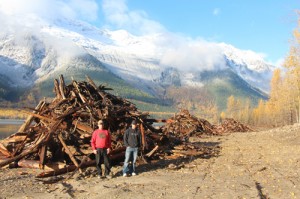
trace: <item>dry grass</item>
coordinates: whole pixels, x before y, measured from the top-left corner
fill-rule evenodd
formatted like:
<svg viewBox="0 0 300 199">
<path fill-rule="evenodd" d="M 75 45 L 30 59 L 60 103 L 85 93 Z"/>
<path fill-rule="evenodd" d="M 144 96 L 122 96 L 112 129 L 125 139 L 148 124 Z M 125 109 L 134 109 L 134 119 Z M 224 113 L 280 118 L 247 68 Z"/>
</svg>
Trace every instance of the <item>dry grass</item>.
<svg viewBox="0 0 300 199">
<path fill-rule="evenodd" d="M 23 119 L 27 118 L 28 115 L 24 113 L 17 109 L 0 109 L 0 118 L 3 119 Z"/>
</svg>

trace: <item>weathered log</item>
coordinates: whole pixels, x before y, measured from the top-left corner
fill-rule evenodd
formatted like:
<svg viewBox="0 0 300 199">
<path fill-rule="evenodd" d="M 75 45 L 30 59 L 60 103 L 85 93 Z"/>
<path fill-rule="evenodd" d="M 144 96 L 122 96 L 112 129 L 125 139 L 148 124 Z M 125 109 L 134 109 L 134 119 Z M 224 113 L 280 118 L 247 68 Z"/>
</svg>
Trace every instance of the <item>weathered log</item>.
<svg viewBox="0 0 300 199">
<path fill-rule="evenodd" d="M 77 169 L 78 167 L 74 165 L 70 165 L 64 168 L 60 169 L 59 169 L 52 171 L 47 172 L 43 172 L 37 175 L 36 177 L 39 178 L 49 177 L 62 174 L 69 172 L 71 172 Z M 125 152 L 121 152 L 123 153 L 118 153 L 114 155 L 111 155 L 110 158 L 111 162 L 113 162 L 120 159 L 120 158 L 124 159 L 125 155 Z M 84 168 L 97 165 L 96 164 L 96 160 L 93 160 L 85 162 L 80 166 L 80 168 Z"/>
<path fill-rule="evenodd" d="M 74 157 L 73 155 L 66 144 L 65 143 L 60 133 L 58 136 L 58 138 L 63 146 L 65 150 L 65 151 L 69 156 L 72 161 L 77 168 L 79 168 L 80 172 L 81 174 L 82 172 L 82 171 L 79 167 L 79 165 L 77 161 Z"/>
<path fill-rule="evenodd" d="M 11 156 L 11 154 L 7 149 L 1 142 L 0 144 L 0 151 L 4 156 L 9 157 Z"/>
<path fill-rule="evenodd" d="M 93 80 L 91 79 L 87 76 L 86 77 L 87 80 L 90 84 L 97 92 L 102 99 L 102 103 L 105 104 L 113 105 L 112 104 L 112 102 L 106 98 L 106 95 L 101 92 L 99 92 L 99 90 Z"/>
<path fill-rule="evenodd" d="M 9 158 L 1 156 L 0 157 L 0 163 L 7 161 Z M 7 164 L 6 163 L 6 165 L 7 165 Z"/>
<path fill-rule="evenodd" d="M 142 145 L 144 151 L 145 148 L 145 133 L 144 128 L 142 122 L 140 125 L 140 130 L 142 137 Z"/>
<path fill-rule="evenodd" d="M 43 172 L 37 175 L 36 177 L 38 178 L 42 178 L 54 176 L 62 174 L 69 172 L 71 172 L 77 169 L 78 167 L 74 165 L 70 165 L 68 166 L 64 167 L 66 168 L 57 169 L 53 171 Z M 95 165 L 96 161 L 94 160 L 87 162 L 82 165 L 81 168 L 84 168 Z"/>
<path fill-rule="evenodd" d="M 26 131 L 26 130 L 33 120 L 34 117 L 31 115 L 29 115 L 26 120 L 21 126 L 18 131 L 18 132 L 22 132 L 21 133 Z M 35 113 L 36 113 L 40 111 L 45 104 L 45 100 L 41 100 L 38 104 L 35 109 L 36 110 L 32 112 Z"/>
<path fill-rule="evenodd" d="M 18 136 L 19 135 L 13 135 L 15 136 L 11 137 L 5 139 L 0 142 L 4 144 L 11 143 L 16 143 L 24 141 L 27 137 L 26 135 L 22 135 Z"/>
<path fill-rule="evenodd" d="M 158 119 L 152 118 L 148 118 L 144 120 L 144 122 L 155 123 L 165 123 L 168 121 L 165 119 Z"/>
<path fill-rule="evenodd" d="M 73 86 L 75 87 L 78 94 L 80 98 L 83 103 L 87 103 L 87 100 L 81 92 L 77 82 L 75 81 L 73 81 Z M 88 106 L 87 108 L 89 109 Z"/>
<path fill-rule="evenodd" d="M 48 117 L 47 117 L 34 113 L 29 112 L 24 110 L 21 111 L 29 115 L 33 115 L 32 116 L 42 120 L 46 121 L 50 123 L 50 122 L 54 122 L 56 121 L 52 119 Z"/>
<path fill-rule="evenodd" d="M 182 150 L 170 150 L 175 154 L 176 154 L 188 156 L 195 156 L 200 155 L 204 153 L 203 151 L 191 150 L 184 151 Z"/>
<path fill-rule="evenodd" d="M 77 128 L 85 132 L 92 133 L 94 131 L 93 128 L 92 128 L 89 126 L 81 123 L 76 120 L 75 122 L 75 120 L 71 123 L 77 127 L 75 128 Z"/>
<path fill-rule="evenodd" d="M 56 95 L 56 99 L 59 99 L 57 100 L 61 99 L 62 99 L 62 98 L 59 87 L 59 83 L 57 79 L 54 79 L 54 91 Z"/>
<path fill-rule="evenodd" d="M 26 156 L 33 153 L 36 153 L 41 145 L 47 143 L 49 140 L 52 133 L 56 131 L 57 128 L 62 121 L 63 120 L 60 120 L 53 124 L 53 125 L 51 129 L 48 133 L 41 135 L 32 146 L 25 151 L 20 154 L 9 159 L 0 163 L 0 168 L 12 162 L 17 161 Z"/>
<path fill-rule="evenodd" d="M 77 170 L 81 170 L 83 163 L 84 165 L 87 161 L 88 163 L 88 161 L 90 154 L 86 156 L 85 156 L 82 161 L 79 165 L 73 172 L 71 175 L 70 174 L 66 180 L 70 179 L 76 172 Z"/>
<path fill-rule="evenodd" d="M 150 157 L 159 149 L 159 146 L 158 145 L 154 147 L 150 152 L 145 155 L 145 156 Z"/>
<path fill-rule="evenodd" d="M 7 144 L 10 142 L 16 143 L 17 142 L 22 142 L 21 144 L 17 145 L 17 147 L 11 156 L 14 156 L 19 153 L 19 152 L 24 146 L 25 145 L 28 134 L 25 135 L 27 136 L 23 136 L 21 137 L 16 135 L 25 132 L 33 120 L 33 116 L 31 115 L 29 116 L 28 116 L 26 120 L 19 129 L 18 132 L 12 135 L 7 139 L 3 140 L 2 142 Z M 41 100 L 33 112 L 34 113 L 36 113 L 40 111 L 45 104 L 45 100 Z"/>
<path fill-rule="evenodd" d="M 39 155 L 40 159 L 39 164 L 40 168 L 44 168 L 45 163 L 46 159 L 47 147 L 47 145 L 43 145 L 39 151 Z"/>
<path fill-rule="evenodd" d="M 63 75 L 60 75 L 60 82 L 59 87 L 60 93 L 63 99 L 66 99 L 65 92 L 66 88 L 65 90 L 65 84 Z"/>
<path fill-rule="evenodd" d="M 38 142 L 34 145 L 25 151 L 18 155 L 1 162 L 0 163 L 0 168 L 15 161 L 17 161 L 26 156 L 30 154 L 34 153 L 38 151 L 38 146 L 39 148 L 42 143 L 43 139 L 40 138 Z"/>
<path fill-rule="evenodd" d="M 117 154 L 118 154 L 125 151 L 126 149 L 126 147 L 124 146 L 122 147 L 120 147 L 115 149 L 111 151 L 109 155 L 111 156 Z"/>
<path fill-rule="evenodd" d="M 42 169 L 44 170 L 47 171 L 52 171 L 60 169 L 65 168 L 67 165 L 63 163 L 57 162 L 46 163 L 43 168 L 40 167 L 40 162 L 36 160 L 27 160 L 23 159 L 19 161 L 18 162 L 18 166 L 24 168 Z"/>
</svg>

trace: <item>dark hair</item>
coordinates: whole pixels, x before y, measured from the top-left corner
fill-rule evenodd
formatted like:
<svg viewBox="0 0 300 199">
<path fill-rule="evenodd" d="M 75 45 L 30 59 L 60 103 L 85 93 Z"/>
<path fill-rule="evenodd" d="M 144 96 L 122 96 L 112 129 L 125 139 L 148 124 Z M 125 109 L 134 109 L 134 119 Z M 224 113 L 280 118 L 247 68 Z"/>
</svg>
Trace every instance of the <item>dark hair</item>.
<svg viewBox="0 0 300 199">
<path fill-rule="evenodd" d="M 137 123 L 136 119 L 135 121 L 134 119 L 131 124 L 132 124 L 136 125 Z"/>
</svg>

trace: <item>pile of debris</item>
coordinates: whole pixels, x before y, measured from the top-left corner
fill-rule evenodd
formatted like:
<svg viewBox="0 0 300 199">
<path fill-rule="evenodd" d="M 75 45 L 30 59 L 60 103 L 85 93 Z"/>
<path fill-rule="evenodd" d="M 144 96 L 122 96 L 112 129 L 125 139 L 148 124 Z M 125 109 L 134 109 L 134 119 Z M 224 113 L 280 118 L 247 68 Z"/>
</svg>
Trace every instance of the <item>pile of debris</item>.
<svg viewBox="0 0 300 199">
<path fill-rule="evenodd" d="M 166 125 L 162 126 L 162 132 L 166 135 L 172 135 L 176 137 L 181 137 L 179 138 L 185 139 L 191 136 L 199 136 L 203 134 L 212 135 L 213 133 L 213 125 L 211 125 L 208 121 L 203 119 L 199 119 L 196 117 L 190 114 L 188 110 L 182 110 L 177 114 L 175 114 L 175 116 L 168 119 Z"/>
<path fill-rule="evenodd" d="M 254 131 L 249 127 L 231 118 L 225 118 L 221 124 L 217 125 L 213 125 L 205 119 L 200 119 L 190 114 L 188 110 L 182 110 L 173 117 L 167 120 L 167 123 L 161 129 L 164 134 L 169 136 L 172 135 L 176 137 L 180 137 L 182 140 L 186 140 L 192 136 L 196 136 L 200 137 L 203 135 L 221 135 L 226 133 L 239 132 L 247 132 Z"/>
<path fill-rule="evenodd" d="M 161 133 L 161 129 L 157 129 L 152 126 L 153 122 L 157 122 L 157 120 L 149 118 L 149 114 L 138 111 L 134 104 L 126 100 L 106 92 L 106 90 L 112 90 L 100 85 L 97 87 L 93 81 L 87 77 L 87 81 L 79 82 L 73 80 L 72 83 L 66 86 L 62 74 L 59 81 L 54 79 L 54 87 L 55 97 L 52 102 L 47 102 L 43 99 L 32 112 L 25 111 L 30 115 L 21 127 L 18 132 L 5 139 L 0 141 L 0 167 L 11 164 L 22 167 L 40 168 L 47 171 L 42 173 L 37 177 L 45 177 L 59 174 L 83 168 L 95 164 L 95 158 L 90 146 L 90 141 L 93 130 L 98 127 L 96 125 L 99 119 L 105 120 L 112 135 L 112 145 L 111 160 L 114 165 L 124 160 L 125 152 L 125 148 L 123 145 L 123 134 L 130 124 L 133 119 L 139 120 L 142 137 L 144 157 L 148 160 L 152 158 L 163 158 L 168 156 L 172 156 L 175 152 L 181 156 L 214 153 L 210 150 L 206 151 L 198 147 L 187 144 L 180 150 L 173 147 L 182 144 L 181 138 L 175 136 L 171 137 Z"/>
<path fill-rule="evenodd" d="M 237 121 L 232 118 L 225 118 L 220 125 L 218 125 L 214 126 L 214 130 L 215 134 L 220 134 L 236 132 L 249 132 L 254 131 L 254 130 L 247 126 Z"/>
</svg>

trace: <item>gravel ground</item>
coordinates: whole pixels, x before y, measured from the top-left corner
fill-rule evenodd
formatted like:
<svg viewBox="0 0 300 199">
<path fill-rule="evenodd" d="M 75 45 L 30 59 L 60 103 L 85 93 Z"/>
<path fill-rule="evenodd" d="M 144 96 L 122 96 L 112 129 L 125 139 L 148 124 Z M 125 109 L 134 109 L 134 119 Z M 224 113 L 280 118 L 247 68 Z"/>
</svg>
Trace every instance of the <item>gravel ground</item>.
<svg viewBox="0 0 300 199">
<path fill-rule="evenodd" d="M 246 133 L 233 133 L 225 136 L 190 139 L 194 142 L 199 142 L 205 145 L 214 146 L 220 148 L 220 154 L 216 157 L 203 157 L 165 161 L 161 160 L 151 165 L 140 165 L 137 169 L 139 173 L 133 177 L 121 177 L 121 166 L 113 167 L 114 179 L 99 179 L 95 177 L 95 168 L 87 168 L 83 174 L 76 173 L 72 178 L 67 180 L 63 179 L 70 174 L 43 179 L 36 179 L 35 176 L 42 171 L 30 169 L 10 169 L 4 168 L 0 170 L 0 198 L 96 198 L 154 198 L 214 198 L 218 199 L 249 198 L 300 198 L 300 125 L 293 125 L 266 131 Z"/>
</svg>

